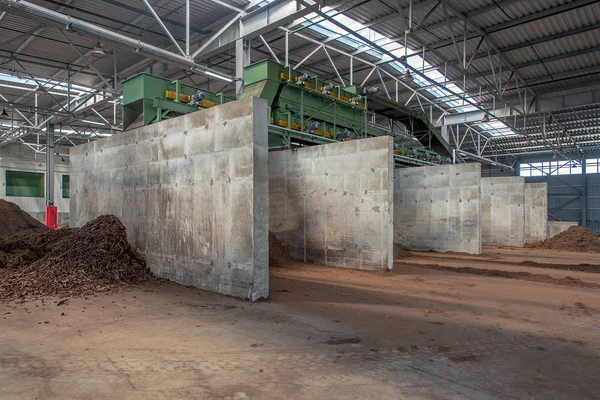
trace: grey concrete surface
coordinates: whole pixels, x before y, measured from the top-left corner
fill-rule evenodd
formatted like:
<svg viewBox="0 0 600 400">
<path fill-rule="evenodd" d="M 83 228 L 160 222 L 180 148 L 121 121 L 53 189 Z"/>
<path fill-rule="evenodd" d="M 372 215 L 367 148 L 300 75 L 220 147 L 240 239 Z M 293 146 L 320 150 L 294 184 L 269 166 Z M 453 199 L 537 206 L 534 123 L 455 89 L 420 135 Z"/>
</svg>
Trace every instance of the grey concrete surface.
<svg viewBox="0 0 600 400">
<path fill-rule="evenodd" d="M 391 269 L 393 261 L 392 249 L 393 223 L 393 157 L 391 137 L 379 137 L 269 153 L 269 166 L 270 229 L 288 250 L 294 260 L 333 266 L 366 269 Z"/>
<path fill-rule="evenodd" d="M 133 130 L 71 149 L 71 224 L 77 227 L 102 214 L 114 214 L 124 222 L 130 242 L 146 256 L 149 267 L 156 275 L 184 284 L 252 300 L 268 296 L 268 193 L 267 102 L 261 99 L 248 98 Z"/>
<path fill-rule="evenodd" d="M 70 225 L 70 213 L 68 212 L 58 212 L 58 226 Z M 29 214 L 37 220 L 45 224 L 46 219 L 46 215 L 45 212 L 28 212 Z"/>
<path fill-rule="evenodd" d="M 480 218 L 480 195 L 481 165 L 477 163 L 399 169 L 395 170 L 394 189 L 394 241 L 412 250 L 456 251 L 477 254 L 481 253 Z"/>
<path fill-rule="evenodd" d="M 544 183 L 525 183 L 525 243 L 543 240 L 547 237 L 548 210 L 547 207 L 548 198 L 547 183 L 543 182 Z"/>
<path fill-rule="evenodd" d="M 573 226 L 577 226 L 580 224 L 576 221 L 548 221 L 547 224 L 547 238 L 550 238 L 568 229 L 569 227 Z"/>
<path fill-rule="evenodd" d="M 481 226 L 482 244 L 487 245 L 512 246 L 523 247 L 525 242 L 525 181 L 523 177 L 493 177 L 481 179 Z"/>
</svg>

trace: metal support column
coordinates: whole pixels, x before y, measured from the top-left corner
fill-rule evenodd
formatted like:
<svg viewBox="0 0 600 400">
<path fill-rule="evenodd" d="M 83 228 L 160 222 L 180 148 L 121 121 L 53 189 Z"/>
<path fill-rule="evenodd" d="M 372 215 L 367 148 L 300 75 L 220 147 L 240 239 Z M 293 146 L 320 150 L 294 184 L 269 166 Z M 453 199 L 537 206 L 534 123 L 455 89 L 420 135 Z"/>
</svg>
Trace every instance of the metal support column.
<svg viewBox="0 0 600 400">
<path fill-rule="evenodd" d="M 185 53 L 188 58 L 190 55 L 190 31 L 191 27 L 190 22 L 190 0 L 186 0 L 185 15 L 186 13 L 186 29 L 185 27 L 186 33 L 186 49 Z"/>
<path fill-rule="evenodd" d="M 350 79 L 349 85 L 354 85 L 354 73 L 353 62 L 353 58 L 354 57 L 350 56 L 349 63 L 349 81 Z"/>
<path fill-rule="evenodd" d="M 71 109 L 71 71 L 69 66 L 67 69 L 67 109 L 70 113 Z"/>
<path fill-rule="evenodd" d="M 46 190 L 46 206 L 54 206 L 54 124 L 48 121 L 46 124 Z"/>
<path fill-rule="evenodd" d="M 245 39 L 241 38 L 236 41 L 235 52 L 235 59 L 236 77 L 238 77 L 238 80 L 236 80 L 236 97 L 239 98 L 242 92 L 243 88 L 243 80 L 240 78 L 243 77 L 244 72 L 244 68 L 250 63 L 250 59 L 249 44 Z"/>
<path fill-rule="evenodd" d="M 582 160 L 582 176 L 581 199 L 581 210 L 582 214 L 581 219 L 581 226 L 587 227 L 587 181 L 588 183 L 586 168 L 586 162 L 585 157 Z"/>
<path fill-rule="evenodd" d="M 118 77 L 117 56 L 117 47 L 115 46 L 113 50 L 113 71 L 114 75 L 113 82 L 113 87 L 115 91 L 117 91 L 118 81 Z M 115 96 L 113 106 L 113 123 L 116 127 L 117 123 L 117 99 Z M 111 130 L 112 132 L 112 128 L 111 126 Z"/>
<path fill-rule="evenodd" d="M 285 65 L 286 67 L 289 66 L 289 32 L 287 29 L 285 32 L 285 50 L 284 48 L 285 56 Z"/>
</svg>

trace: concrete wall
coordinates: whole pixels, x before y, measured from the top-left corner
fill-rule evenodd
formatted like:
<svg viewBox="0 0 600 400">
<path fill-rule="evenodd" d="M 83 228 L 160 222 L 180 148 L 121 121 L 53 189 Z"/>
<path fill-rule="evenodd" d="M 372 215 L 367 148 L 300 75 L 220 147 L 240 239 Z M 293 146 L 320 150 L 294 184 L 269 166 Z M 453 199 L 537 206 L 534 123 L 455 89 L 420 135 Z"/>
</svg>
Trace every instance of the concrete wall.
<svg viewBox="0 0 600 400">
<path fill-rule="evenodd" d="M 543 240 L 547 237 L 548 209 L 547 205 L 548 199 L 547 183 L 525 183 L 525 243 Z"/>
<path fill-rule="evenodd" d="M 566 230 L 570 227 L 572 226 L 576 226 L 579 224 L 575 221 L 548 221 L 547 224 L 547 238 L 550 238 Z"/>
<path fill-rule="evenodd" d="M 217 292 L 254 300 L 268 296 L 268 252 L 267 103 L 262 99 L 248 98 L 133 130 L 71 149 L 71 220 L 76 227 L 100 215 L 109 213 L 118 216 L 126 226 L 129 240 L 146 257 L 149 267 L 156 275 L 178 282 Z"/>
<path fill-rule="evenodd" d="M 372 269 L 392 268 L 393 162 L 392 137 L 380 137 L 269 153 L 269 166 L 270 229 L 284 245 L 295 260 L 349 268 Z"/>
<path fill-rule="evenodd" d="M 476 254 L 481 253 L 480 218 L 480 195 L 481 165 L 477 163 L 397 169 L 394 181 L 394 241 L 413 250 L 455 251 Z"/>
<path fill-rule="evenodd" d="M 481 207 L 481 226 L 482 244 L 487 245 L 512 246 L 523 247 L 525 242 L 525 182 L 523 177 L 495 177 L 495 178 L 481 178 L 481 194 L 482 198 Z"/>
</svg>

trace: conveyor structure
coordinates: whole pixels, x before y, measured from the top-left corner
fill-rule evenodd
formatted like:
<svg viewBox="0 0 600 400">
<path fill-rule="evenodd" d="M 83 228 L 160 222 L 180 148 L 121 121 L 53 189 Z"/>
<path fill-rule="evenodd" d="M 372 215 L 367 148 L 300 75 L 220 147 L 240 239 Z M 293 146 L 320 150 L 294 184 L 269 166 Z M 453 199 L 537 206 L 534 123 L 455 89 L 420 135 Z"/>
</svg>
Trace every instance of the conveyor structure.
<svg viewBox="0 0 600 400">
<path fill-rule="evenodd" d="M 175 81 L 145 73 L 141 73 L 123 81 L 123 129 L 128 130 L 143 126 L 169 118 L 182 115 L 202 109 L 208 108 L 234 100 L 233 98 L 207 91 Z"/>
<path fill-rule="evenodd" d="M 430 122 L 425 114 L 402 105 L 378 94 L 376 88 L 364 88 L 358 85 L 342 87 L 287 67 L 270 60 L 265 60 L 245 67 L 242 98 L 254 96 L 266 99 L 269 105 L 269 149 L 276 149 L 298 147 L 387 135 L 394 136 L 394 151 L 397 166 L 428 165 L 451 163 L 451 149 L 439 132 Z M 126 130 L 234 100 L 225 96 L 159 77 L 143 73 L 123 81 L 123 125 Z M 386 125 L 382 127 L 381 120 L 387 121 Z"/>
<path fill-rule="evenodd" d="M 425 114 L 410 109 L 377 94 L 376 88 L 364 88 L 358 85 L 342 87 L 298 71 L 270 60 L 264 60 L 246 67 L 244 73 L 244 89 L 242 97 L 255 96 L 266 99 L 269 104 L 269 148 L 291 147 L 386 135 L 394 136 L 394 152 L 398 165 L 426 165 L 450 163 L 451 149 L 439 132 L 429 121 Z M 389 125 L 381 126 L 375 123 L 377 113 L 385 118 Z M 420 141 L 411 131 L 422 133 Z"/>
</svg>

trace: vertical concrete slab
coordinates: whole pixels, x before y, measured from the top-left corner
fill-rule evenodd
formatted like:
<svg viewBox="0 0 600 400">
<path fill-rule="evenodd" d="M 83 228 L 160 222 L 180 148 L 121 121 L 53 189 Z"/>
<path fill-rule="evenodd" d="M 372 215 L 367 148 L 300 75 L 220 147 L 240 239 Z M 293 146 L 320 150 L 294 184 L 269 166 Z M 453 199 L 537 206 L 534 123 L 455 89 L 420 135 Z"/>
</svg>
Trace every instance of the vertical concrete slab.
<svg viewBox="0 0 600 400">
<path fill-rule="evenodd" d="M 547 238 L 550 238 L 562 232 L 567 230 L 569 227 L 573 226 L 577 226 L 580 224 L 576 221 L 548 221 L 547 226 Z"/>
<path fill-rule="evenodd" d="M 393 146 L 391 137 L 379 137 L 269 153 L 269 166 L 270 229 L 288 250 L 293 259 L 304 262 L 316 263 L 333 266 L 363 269 L 391 269 L 393 262 L 392 238 L 393 232 Z"/>
<path fill-rule="evenodd" d="M 494 178 L 481 178 L 481 194 L 482 198 L 481 209 L 481 226 L 482 244 L 487 245 L 510 246 L 523 247 L 525 242 L 525 181 L 523 177 L 494 177 Z"/>
<path fill-rule="evenodd" d="M 548 221 L 547 206 L 548 198 L 547 183 L 543 182 L 544 183 L 525 183 L 525 243 L 543 240 L 547 237 L 547 225 Z"/>
<path fill-rule="evenodd" d="M 268 296 L 268 183 L 267 102 L 261 99 L 247 98 L 136 129 L 71 149 L 71 217 L 73 226 L 80 226 L 99 215 L 109 213 L 118 216 L 126 226 L 129 239 L 136 249 L 145 255 L 149 267 L 156 275 L 181 283 L 216 292 L 254 300 Z"/>
<path fill-rule="evenodd" d="M 481 165 L 477 163 L 396 169 L 395 173 L 394 186 L 394 241 L 412 250 L 425 251 L 454 251 L 475 254 L 481 253 L 480 221 L 480 195 Z"/>
</svg>

